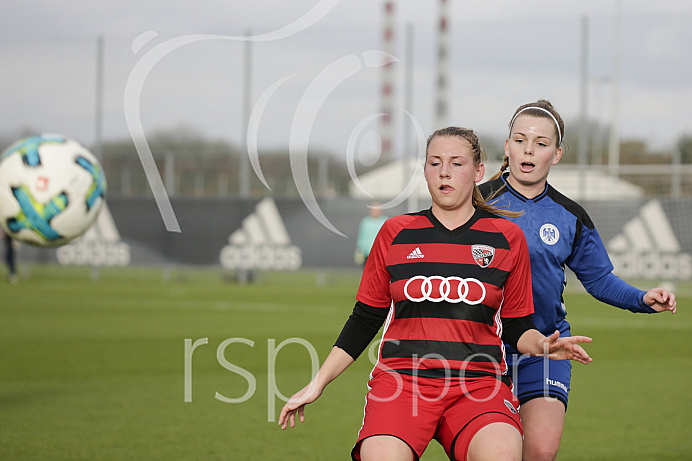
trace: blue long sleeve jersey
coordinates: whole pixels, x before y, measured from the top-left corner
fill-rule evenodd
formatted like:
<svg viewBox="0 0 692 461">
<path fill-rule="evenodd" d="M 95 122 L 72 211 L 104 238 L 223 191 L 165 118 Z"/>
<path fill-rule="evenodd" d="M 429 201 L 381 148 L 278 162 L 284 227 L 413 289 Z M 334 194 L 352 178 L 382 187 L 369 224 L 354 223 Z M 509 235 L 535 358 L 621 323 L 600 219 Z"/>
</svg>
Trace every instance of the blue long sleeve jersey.
<svg viewBox="0 0 692 461">
<path fill-rule="evenodd" d="M 534 322 L 539 330 L 546 335 L 553 333 L 556 329 L 566 333 L 569 329 L 563 295 L 566 284 L 565 265 L 571 269 L 588 292 L 598 300 L 617 307 L 640 313 L 652 313 L 657 312 L 643 302 L 645 292 L 628 284 L 612 273 L 613 267 L 604 245 L 591 219 L 582 207 L 547 184 L 545 190 L 535 198 L 528 199 L 510 186 L 505 173 L 502 177 L 479 186 L 481 192 L 490 204 L 513 211 L 520 211 L 524 214 L 516 218 L 508 218 L 517 223 L 524 232 L 529 247 L 534 303 Z"/>
</svg>

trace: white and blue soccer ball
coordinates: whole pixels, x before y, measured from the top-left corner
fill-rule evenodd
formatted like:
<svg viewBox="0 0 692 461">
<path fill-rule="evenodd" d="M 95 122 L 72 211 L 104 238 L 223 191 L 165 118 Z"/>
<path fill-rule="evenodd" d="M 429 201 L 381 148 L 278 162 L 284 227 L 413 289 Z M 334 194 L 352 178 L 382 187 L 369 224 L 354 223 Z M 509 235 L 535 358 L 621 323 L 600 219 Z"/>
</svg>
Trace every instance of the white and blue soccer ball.
<svg viewBox="0 0 692 461">
<path fill-rule="evenodd" d="M 42 134 L 21 139 L 5 150 L 0 156 L 0 226 L 15 239 L 32 245 L 49 247 L 63 245 L 80 236 L 93 224 L 105 200 L 106 182 L 103 170 L 97 159 L 90 151 L 74 140 L 58 134 Z"/>
</svg>

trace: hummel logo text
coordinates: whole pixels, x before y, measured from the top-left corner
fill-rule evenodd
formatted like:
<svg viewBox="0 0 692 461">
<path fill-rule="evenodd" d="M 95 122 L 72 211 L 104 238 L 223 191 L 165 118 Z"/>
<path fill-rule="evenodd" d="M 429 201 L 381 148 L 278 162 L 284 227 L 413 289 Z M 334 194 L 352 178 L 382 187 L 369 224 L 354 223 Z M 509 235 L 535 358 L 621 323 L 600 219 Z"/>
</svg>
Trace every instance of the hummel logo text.
<svg viewBox="0 0 692 461">
<path fill-rule="evenodd" d="M 407 257 L 407 259 L 419 259 L 424 258 L 424 256 L 420 249 L 418 247 L 410 253 Z"/>
</svg>

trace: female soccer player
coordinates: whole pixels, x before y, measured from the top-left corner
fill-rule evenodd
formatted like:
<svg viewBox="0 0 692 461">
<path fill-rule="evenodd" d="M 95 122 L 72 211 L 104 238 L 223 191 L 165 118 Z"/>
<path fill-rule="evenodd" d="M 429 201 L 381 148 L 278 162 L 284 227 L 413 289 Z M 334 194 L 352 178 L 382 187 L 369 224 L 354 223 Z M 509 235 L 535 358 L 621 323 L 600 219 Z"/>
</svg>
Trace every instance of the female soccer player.
<svg viewBox="0 0 692 461">
<path fill-rule="evenodd" d="M 432 201 L 431 209 L 388 219 L 377 236 L 363 273 L 353 312 L 324 363 L 310 383 L 289 399 L 278 419 L 282 428 L 295 425 L 296 413 L 304 423 L 304 406 L 310 403 L 363 352 L 382 325 L 386 324 L 377 362 L 370 378 L 364 421 L 351 457 L 355 460 L 418 460 L 432 438 L 438 440 L 452 460 L 519 460 L 521 456 L 521 429 L 516 400 L 510 389 L 502 338 L 524 354 L 588 363 L 592 360 L 578 343 L 592 340 L 585 337 L 560 338 L 557 331 L 547 337 L 537 331 L 531 321 L 532 301 L 528 249 L 520 227 L 492 212 L 504 212 L 485 204 L 475 184 L 483 178 L 484 170 L 479 140 L 471 130 L 451 126 L 433 133 L 427 141 L 425 176 Z"/>
<path fill-rule="evenodd" d="M 541 100 L 519 107 L 511 119 L 509 136 L 505 143 L 505 161 L 500 172 L 479 188 L 483 196 L 493 205 L 522 213 L 519 217 L 509 217 L 522 228 L 526 237 L 530 255 L 535 313 L 533 319 L 539 331 L 552 333 L 558 329 L 563 337 L 570 335 L 570 326 L 565 319 L 566 313 L 562 297 L 566 281 L 564 267 L 568 266 L 573 271 L 590 294 L 603 302 L 634 312 L 676 311 L 675 295 L 662 288 L 656 288 L 645 292 L 630 286 L 612 273 L 613 267 L 594 224 L 583 208 L 551 187 L 546 180 L 551 166 L 559 162 L 563 153 L 564 123 L 550 102 Z M 507 348 L 507 359 L 510 366 L 516 392 L 521 404 L 520 411 L 524 432 L 523 460 L 555 460 L 561 439 L 570 386 L 571 368 L 570 362 L 556 362 L 523 356 L 510 344 Z"/>
</svg>

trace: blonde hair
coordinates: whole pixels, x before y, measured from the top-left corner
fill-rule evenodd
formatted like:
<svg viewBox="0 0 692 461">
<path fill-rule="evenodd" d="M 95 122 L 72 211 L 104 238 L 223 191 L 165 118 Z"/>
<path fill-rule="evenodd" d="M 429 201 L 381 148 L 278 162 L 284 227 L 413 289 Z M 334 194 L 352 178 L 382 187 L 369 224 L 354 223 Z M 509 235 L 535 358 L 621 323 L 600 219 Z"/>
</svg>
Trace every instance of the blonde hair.
<svg viewBox="0 0 692 461">
<path fill-rule="evenodd" d="M 486 157 L 481 147 L 479 139 L 475 133 L 470 129 L 454 126 L 450 126 L 436 131 L 428 137 L 426 145 L 426 160 L 428 148 L 432 140 L 439 137 L 457 137 L 466 140 L 470 145 L 474 154 L 474 164 L 477 168 L 486 158 Z M 480 210 L 506 217 L 518 217 L 524 213 L 511 211 L 488 204 L 482 195 L 477 185 L 475 183 L 472 198 L 472 203 L 474 207 Z"/>
</svg>

